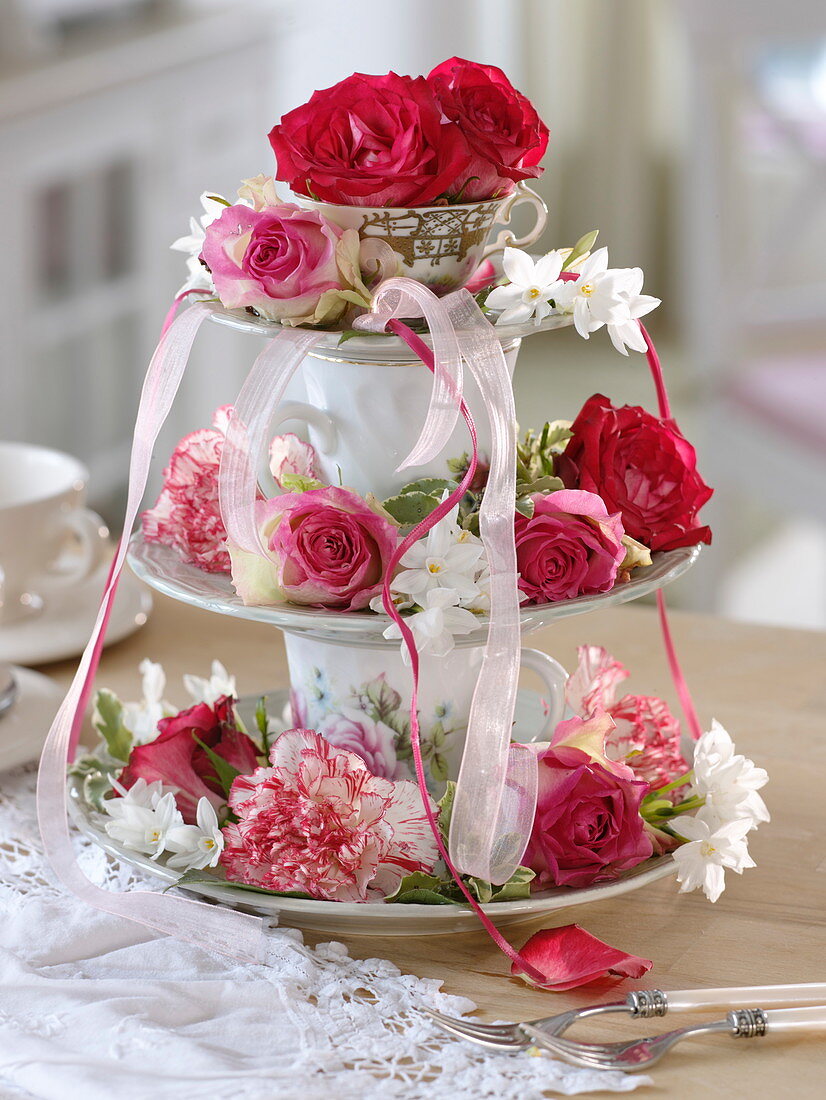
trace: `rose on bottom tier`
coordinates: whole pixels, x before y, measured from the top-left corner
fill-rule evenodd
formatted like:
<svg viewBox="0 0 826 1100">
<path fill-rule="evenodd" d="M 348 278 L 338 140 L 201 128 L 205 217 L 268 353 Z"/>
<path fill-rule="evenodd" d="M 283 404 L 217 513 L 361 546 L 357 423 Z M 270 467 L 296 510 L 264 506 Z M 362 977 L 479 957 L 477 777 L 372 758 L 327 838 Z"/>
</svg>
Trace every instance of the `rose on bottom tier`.
<svg viewBox="0 0 826 1100">
<path fill-rule="evenodd" d="M 414 778 L 410 727 L 411 675 L 398 649 L 387 644 L 375 647 L 328 642 L 289 633 L 285 635 L 291 682 L 291 725 L 314 729 L 333 745 L 357 753 L 375 775 L 395 780 Z M 472 698 L 485 650 L 484 645 L 457 647 L 444 656 L 422 654 L 419 697 L 420 741 L 430 793 L 442 795 L 445 781 L 458 778 Z M 538 674 L 543 681 L 547 711 L 542 727 L 528 732 L 532 741 L 547 741 L 563 714 L 566 671 L 552 658 L 536 649 L 521 649 L 521 666 Z"/>
</svg>

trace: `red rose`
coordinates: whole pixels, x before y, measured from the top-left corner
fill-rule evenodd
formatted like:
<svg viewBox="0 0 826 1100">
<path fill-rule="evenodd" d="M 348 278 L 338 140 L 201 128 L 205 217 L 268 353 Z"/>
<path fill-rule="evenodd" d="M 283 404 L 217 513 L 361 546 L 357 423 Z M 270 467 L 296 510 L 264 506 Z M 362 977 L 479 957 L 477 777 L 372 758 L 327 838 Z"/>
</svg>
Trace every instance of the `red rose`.
<svg viewBox="0 0 826 1100">
<path fill-rule="evenodd" d="M 518 587 L 529 596 L 529 602 L 548 602 L 604 592 L 613 587 L 625 550 L 621 540 L 624 533 L 618 514 L 609 515 L 602 500 L 593 493 L 571 490 L 562 490 L 545 495 L 533 494 L 534 514 L 530 519 L 517 512 L 515 517 L 517 566 L 519 573 Z"/>
<path fill-rule="evenodd" d="M 669 550 L 711 541 L 711 530 L 697 523 L 698 511 L 713 493 L 697 472 L 695 450 L 682 435 L 673 419 L 661 419 L 636 406 L 614 407 L 605 396 L 598 394 L 588 399 L 571 427 L 572 437 L 556 462 L 556 471 L 567 487 L 583 489 L 599 494 L 610 512 L 620 511 L 625 532 L 653 550 Z"/>
<path fill-rule="evenodd" d="M 604 729 L 612 723 L 599 713 L 587 723 L 576 717 L 559 725 L 550 746 L 538 748 L 538 800 L 531 837 L 523 862 L 537 873 L 537 887 L 564 886 L 581 887 L 612 878 L 652 856 L 653 846 L 639 812 L 641 800 L 649 790 L 649 784 L 635 779 L 629 768 L 588 752 L 589 742 L 604 740 Z"/>
<path fill-rule="evenodd" d="M 441 196 L 459 191 L 472 155 L 457 125 L 442 120 L 442 113 L 425 78 L 402 77 L 392 72 L 383 76 L 355 74 L 328 89 L 314 92 L 308 103 L 286 114 L 268 135 L 277 161 L 276 178 L 287 182 L 294 192 L 331 203 L 356 206 L 425 206 Z"/>
<path fill-rule="evenodd" d="M 502 70 L 454 57 L 436 67 L 427 78 L 446 117 L 458 124 L 474 155 L 468 170 L 469 182 L 461 194 L 464 202 L 488 198 L 511 190 L 515 181 L 540 175 L 539 163 L 547 148 L 549 132 L 528 99 L 515 90 Z"/>
<path fill-rule="evenodd" d="M 223 786 L 210 759 L 199 740 L 243 775 L 250 775 L 259 765 L 257 748 L 252 740 L 236 727 L 232 698 L 223 696 L 211 707 L 204 703 L 199 703 L 159 722 L 159 736 L 152 742 L 133 748 L 127 765 L 118 777 L 121 784 L 128 789 L 141 777 L 148 783 L 158 780 L 175 790 L 176 803 L 186 823 L 195 825 L 198 800 L 205 796 L 217 811 L 226 804 Z"/>
</svg>

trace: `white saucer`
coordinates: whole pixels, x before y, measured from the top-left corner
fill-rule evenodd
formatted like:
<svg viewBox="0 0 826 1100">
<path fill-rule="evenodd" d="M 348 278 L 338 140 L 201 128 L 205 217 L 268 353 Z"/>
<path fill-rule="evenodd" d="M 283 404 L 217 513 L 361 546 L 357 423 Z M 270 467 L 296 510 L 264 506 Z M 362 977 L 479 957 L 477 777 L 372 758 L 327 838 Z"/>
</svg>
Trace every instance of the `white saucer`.
<svg viewBox="0 0 826 1100">
<path fill-rule="evenodd" d="M 39 614 L 0 628 L 0 662 L 35 665 L 68 659 L 81 655 L 88 641 L 97 615 L 100 600 L 108 573 L 108 565 L 104 565 L 96 574 L 78 586 L 52 590 L 45 594 L 45 608 Z M 152 607 L 152 596 L 136 577 L 126 570 L 122 576 L 105 641 L 106 646 L 120 641 L 145 624 Z"/>
<path fill-rule="evenodd" d="M 480 930 L 479 919 L 469 906 L 335 902 L 259 894 L 200 884 L 187 887 L 188 892 L 240 910 L 261 914 L 283 925 L 334 934 L 398 936 L 441 935 Z M 626 894 L 675 873 L 677 867 L 671 855 L 653 857 L 613 880 L 578 889 L 561 887 L 534 893 L 527 899 L 484 904 L 483 910 L 498 927 L 509 927 L 564 909 Z M 181 874 L 158 861 L 123 848 L 107 835 L 101 825 L 102 816 L 84 801 L 81 783 L 74 776 L 68 779 L 70 815 L 79 830 L 111 855 L 169 884 L 174 884 Z M 520 689 L 515 716 L 515 740 L 530 740 L 530 732 L 540 726 L 543 712 L 541 699 L 534 691 Z M 267 708 L 270 714 L 280 714 L 289 698 L 288 690 L 278 689 L 267 693 Z M 239 700 L 242 715 L 250 721 L 258 696 L 246 696 Z"/>
<path fill-rule="evenodd" d="M 13 666 L 12 670 L 17 686 L 17 694 L 13 705 L 0 718 L 0 772 L 13 768 L 38 758 L 54 717 L 64 696 L 64 690 L 46 676 L 32 670 Z"/>
</svg>

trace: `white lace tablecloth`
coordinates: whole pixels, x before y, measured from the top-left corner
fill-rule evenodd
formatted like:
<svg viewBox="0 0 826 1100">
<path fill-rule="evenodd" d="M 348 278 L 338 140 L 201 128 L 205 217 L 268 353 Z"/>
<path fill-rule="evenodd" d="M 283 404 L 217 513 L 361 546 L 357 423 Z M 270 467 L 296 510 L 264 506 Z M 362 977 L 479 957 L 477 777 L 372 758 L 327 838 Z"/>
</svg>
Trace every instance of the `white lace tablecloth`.
<svg viewBox="0 0 826 1100">
<path fill-rule="evenodd" d="M 441 993 L 437 981 L 404 975 L 388 960 L 351 960 L 344 945 L 330 942 L 309 950 L 296 930 L 272 930 L 270 965 L 243 965 L 170 938 L 152 936 L 137 926 L 90 909 L 65 893 L 44 864 L 36 825 L 32 768 L 0 775 L 0 1098 L 35 1097 L 39 1100 L 192 1100 L 225 1095 L 237 1100 L 329 1100 L 413 1098 L 450 1093 L 452 1098 L 535 1098 L 600 1090 L 628 1091 L 650 1079 L 576 1069 L 546 1058 L 491 1053 L 438 1033 L 418 1007 L 425 1003 L 455 1016 L 473 1010 L 470 1000 Z M 95 883 L 124 891 L 145 884 L 133 870 L 114 861 L 88 841 L 76 840 L 84 871 Z"/>
</svg>

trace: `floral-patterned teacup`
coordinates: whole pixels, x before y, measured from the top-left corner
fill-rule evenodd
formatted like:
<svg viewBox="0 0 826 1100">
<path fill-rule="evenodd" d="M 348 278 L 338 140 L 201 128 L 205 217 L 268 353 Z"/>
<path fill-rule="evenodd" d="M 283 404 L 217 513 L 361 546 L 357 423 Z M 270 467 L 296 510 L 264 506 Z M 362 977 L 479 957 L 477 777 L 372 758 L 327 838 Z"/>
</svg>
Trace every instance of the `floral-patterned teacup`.
<svg viewBox="0 0 826 1100">
<path fill-rule="evenodd" d="M 412 676 L 396 648 L 338 644 L 289 633 L 285 634 L 291 687 L 291 725 L 315 729 L 331 743 L 359 754 L 374 774 L 393 779 L 414 777 L 409 720 Z M 446 779 L 456 779 L 461 761 L 470 706 L 484 652 L 484 646 L 464 646 L 439 659 L 428 654 L 421 656 L 419 704 L 421 748 L 432 793 L 441 795 Z M 535 671 L 545 683 L 547 712 L 541 727 L 530 731 L 529 740 L 547 740 L 564 713 L 566 672 L 552 657 L 534 649 L 521 649 L 521 667 Z"/>
<path fill-rule="evenodd" d="M 313 209 L 341 228 L 354 229 L 363 237 L 377 237 L 387 242 L 400 258 L 401 274 L 423 283 L 440 296 L 465 286 L 482 260 L 508 246 L 523 247 L 536 241 L 543 231 L 547 220 L 547 208 L 541 198 L 523 183 L 519 183 L 510 194 L 501 198 L 458 204 L 406 208 L 339 205 L 298 197 L 301 205 Z M 522 203 L 533 205 L 537 219 L 529 233 L 518 239 L 509 231 L 501 231 L 494 242 L 486 244 L 494 223 L 508 224 L 515 207 Z"/>
</svg>

